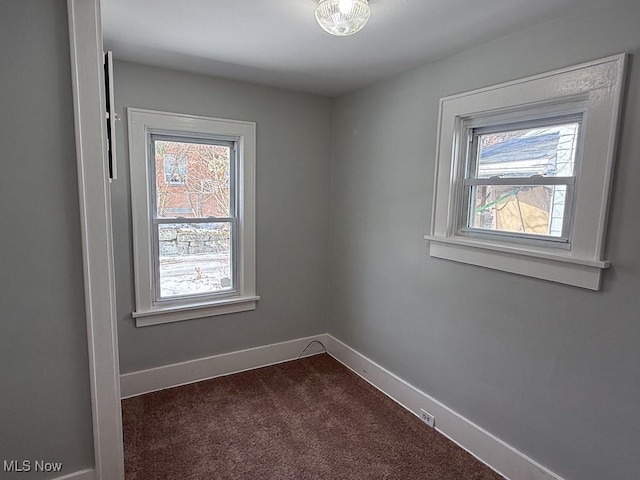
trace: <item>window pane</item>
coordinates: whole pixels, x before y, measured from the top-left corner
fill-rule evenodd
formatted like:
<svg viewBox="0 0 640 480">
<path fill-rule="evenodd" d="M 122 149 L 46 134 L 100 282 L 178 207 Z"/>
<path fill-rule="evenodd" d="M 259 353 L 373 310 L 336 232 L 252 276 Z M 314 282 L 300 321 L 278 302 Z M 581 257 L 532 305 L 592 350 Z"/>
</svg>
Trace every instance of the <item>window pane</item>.
<svg viewBox="0 0 640 480">
<path fill-rule="evenodd" d="M 231 147 L 227 144 L 220 145 L 205 143 L 183 142 L 154 139 L 156 179 L 156 212 L 158 218 L 229 217 L 231 198 Z"/>
<path fill-rule="evenodd" d="M 159 283 L 160 297 L 164 299 L 178 296 L 197 295 L 233 290 L 231 224 L 227 222 L 216 223 L 178 224 L 158 224 L 159 256 Z"/>
<path fill-rule="evenodd" d="M 487 186 L 476 186 L 471 189 L 471 205 L 473 209 L 470 215 L 470 227 L 495 231 L 541 235 L 556 237 L 562 236 L 565 213 L 565 202 L 567 190 L 566 185 L 548 186 L 521 186 L 489 185 Z"/>
<path fill-rule="evenodd" d="M 534 175 L 555 176 L 573 176 L 578 138 L 579 122 L 526 129 L 478 135 L 477 170 L 477 178 L 488 178 L 495 176 L 506 178 L 530 177 Z"/>
</svg>

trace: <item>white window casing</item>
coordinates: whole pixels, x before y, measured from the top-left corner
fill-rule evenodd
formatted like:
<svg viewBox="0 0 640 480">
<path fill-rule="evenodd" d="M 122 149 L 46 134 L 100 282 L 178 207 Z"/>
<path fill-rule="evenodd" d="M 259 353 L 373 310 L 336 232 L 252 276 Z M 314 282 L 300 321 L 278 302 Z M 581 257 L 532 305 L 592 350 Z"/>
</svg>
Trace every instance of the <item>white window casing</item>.
<svg viewBox="0 0 640 480">
<path fill-rule="evenodd" d="M 259 299 L 256 294 L 255 277 L 255 168 L 256 146 L 255 123 L 139 109 L 127 108 L 131 183 L 135 289 L 136 298 L 134 316 L 137 327 L 245 311 L 254 310 Z M 233 139 L 237 147 L 236 182 L 237 193 L 236 200 L 237 228 L 235 242 L 234 267 L 236 287 L 234 291 L 208 297 L 179 297 L 169 302 L 155 300 L 156 277 L 154 273 L 157 251 L 153 245 L 152 219 L 153 207 L 152 194 L 153 170 L 150 166 L 149 136 L 156 132 L 173 133 L 194 137 L 203 136 Z"/>
<path fill-rule="evenodd" d="M 602 271 L 610 265 L 603 257 L 610 191 L 612 182 L 626 65 L 626 53 L 599 60 L 440 99 L 433 210 L 430 234 L 424 237 L 430 242 L 429 251 L 431 256 L 567 284 L 599 291 Z M 469 155 L 469 132 L 476 128 L 544 121 L 544 119 L 573 115 L 580 118 L 580 143 L 574 178 L 566 181 L 571 185 L 570 205 L 565 213 L 567 226 L 561 236 L 566 244 L 561 248 L 551 237 L 532 240 L 491 232 L 475 235 L 463 231 L 465 211 L 463 190 L 467 184 L 479 181 L 464 179 Z M 559 182 L 564 180 L 544 177 L 529 177 L 535 184 Z M 515 184 L 527 182 L 527 178 L 495 181 Z"/>
</svg>

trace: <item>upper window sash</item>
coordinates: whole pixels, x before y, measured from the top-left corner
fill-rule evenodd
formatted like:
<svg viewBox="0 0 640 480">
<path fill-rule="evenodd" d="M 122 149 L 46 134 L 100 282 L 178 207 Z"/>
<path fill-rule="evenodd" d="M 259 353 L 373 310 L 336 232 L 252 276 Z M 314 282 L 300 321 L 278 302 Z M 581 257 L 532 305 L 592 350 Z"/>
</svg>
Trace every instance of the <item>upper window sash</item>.
<svg viewBox="0 0 640 480">
<path fill-rule="evenodd" d="M 584 114 L 584 107 L 579 104 L 565 107 L 573 113 L 549 116 L 551 112 L 557 112 L 562 106 L 556 106 L 550 111 L 549 107 L 541 108 L 533 108 L 528 114 L 531 118 L 522 121 L 519 115 L 514 115 L 513 121 L 507 123 L 503 122 L 509 119 L 509 115 L 501 114 L 494 115 L 499 123 L 492 123 L 493 117 L 484 115 L 480 118 L 467 119 L 464 124 L 467 140 L 467 150 L 462 156 L 465 160 L 465 180 L 479 179 L 479 164 L 480 148 L 479 139 L 483 136 L 501 133 L 509 133 L 528 130 L 541 129 L 552 129 L 570 125 L 577 125 L 575 136 L 577 142 L 575 146 L 573 170 L 571 177 L 575 177 L 579 167 L 581 150 L 581 139 L 583 131 L 582 125 Z M 551 178 L 556 176 L 544 174 L 534 174 L 522 177 L 506 176 L 504 178 Z M 500 174 L 488 178 L 502 178 Z"/>
<path fill-rule="evenodd" d="M 205 144 L 215 146 L 224 146 L 230 148 L 230 202 L 228 216 L 224 217 L 211 217 L 207 216 L 199 217 L 183 217 L 190 221 L 197 218 L 237 218 L 238 190 L 237 179 L 238 163 L 239 160 L 238 155 L 237 138 L 233 138 L 199 134 L 195 133 L 175 131 L 165 131 L 159 132 L 151 129 L 147 131 L 148 138 L 147 142 L 148 166 L 149 170 L 148 185 L 149 192 L 152 218 L 158 218 L 157 200 L 158 194 L 156 186 L 155 147 L 155 141 L 163 141 L 183 143 Z M 189 176 L 188 167 L 186 164 L 185 173 Z M 186 183 L 182 182 L 179 185 Z"/>
</svg>

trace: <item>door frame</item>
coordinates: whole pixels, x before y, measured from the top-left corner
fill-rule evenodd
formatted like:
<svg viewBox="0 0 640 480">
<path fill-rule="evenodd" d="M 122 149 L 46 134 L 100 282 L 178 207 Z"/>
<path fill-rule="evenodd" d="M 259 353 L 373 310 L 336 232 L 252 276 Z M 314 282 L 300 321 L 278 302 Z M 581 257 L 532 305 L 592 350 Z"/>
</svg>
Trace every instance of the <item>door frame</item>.
<svg viewBox="0 0 640 480">
<path fill-rule="evenodd" d="M 78 178 L 88 346 L 96 480 L 124 480 L 124 464 L 120 391 L 114 263 L 113 259 L 111 205 L 107 156 L 106 115 L 103 43 L 101 21 L 100 0 L 67 0 Z"/>
</svg>

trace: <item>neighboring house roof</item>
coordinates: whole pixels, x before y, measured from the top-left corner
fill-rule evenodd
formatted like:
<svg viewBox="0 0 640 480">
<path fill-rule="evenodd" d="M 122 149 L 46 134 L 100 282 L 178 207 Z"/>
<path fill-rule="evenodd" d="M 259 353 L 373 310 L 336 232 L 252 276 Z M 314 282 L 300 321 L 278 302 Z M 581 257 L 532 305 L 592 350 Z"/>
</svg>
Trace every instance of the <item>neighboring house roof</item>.
<svg viewBox="0 0 640 480">
<path fill-rule="evenodd" d="M 513 138 L 482 148 L 482 164 L 492 163 L 511 162 L 526 160 L 554 158 L 556 155 L 557 146 L 560 136 L 558 132 L 551 133 L 527 137 L 526 136 Z"/>
</svg>

